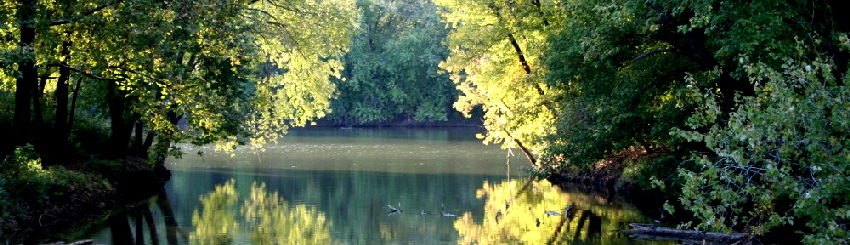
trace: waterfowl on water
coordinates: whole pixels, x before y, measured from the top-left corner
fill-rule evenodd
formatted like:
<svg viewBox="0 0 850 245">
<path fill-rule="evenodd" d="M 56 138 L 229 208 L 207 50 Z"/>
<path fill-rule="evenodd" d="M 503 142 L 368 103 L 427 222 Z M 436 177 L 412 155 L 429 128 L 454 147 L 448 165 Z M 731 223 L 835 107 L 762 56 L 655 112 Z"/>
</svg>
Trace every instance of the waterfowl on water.
<svg viewBox="0 0 850 245">
<path fill-rule="evenodd" d="M 397 208 L 390 205 L 386 205 L 390 210 L 389 214 L 401 213 L 403 211 L 399 208 Z"/>
<path fill-rule="evenodd" d="M 441 217 L 456 217 L 456 215 L 449 213 L 444 212 L 445 207 L 443 206 L 445 205 L 441 205 L 441 209 L 440 214 Z"/>
</svg>

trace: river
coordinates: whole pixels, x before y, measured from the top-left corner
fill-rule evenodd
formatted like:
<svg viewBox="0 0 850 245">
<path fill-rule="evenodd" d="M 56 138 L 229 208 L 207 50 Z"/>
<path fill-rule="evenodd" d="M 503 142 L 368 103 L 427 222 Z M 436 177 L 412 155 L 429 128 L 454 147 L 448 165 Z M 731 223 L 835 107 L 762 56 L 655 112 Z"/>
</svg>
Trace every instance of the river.
<svg viewBox="0 0 850 245">
<path fill-rule="evenodd" d="M 536 244 L 581 242 L 595 244 L 643 244 L 647 242 L 629 240 L 616 232 L 631 222 L 652 222 L 631 205 L 614 196 L 573 189 L 563 190 L 545 181 L 528 181 L 521 168 L 528 164 L 519 151 L 511 158 L 506 150 L 482 144 L 475 136 L 479 128 L 419 129 L 341 129 L 317 128 L 293 130 L 279 143 L 258 152 L 240 148 L 232 154 L 215 152 L 209 147 L 183 147 L 187 154 L 181 159 L 167 160 L 173 176 L 159 195 L 114 214 L 109 218 L 77 232 L 68 239 L 91 238 L 98 244 L 440 244 Z"/>
</svg>

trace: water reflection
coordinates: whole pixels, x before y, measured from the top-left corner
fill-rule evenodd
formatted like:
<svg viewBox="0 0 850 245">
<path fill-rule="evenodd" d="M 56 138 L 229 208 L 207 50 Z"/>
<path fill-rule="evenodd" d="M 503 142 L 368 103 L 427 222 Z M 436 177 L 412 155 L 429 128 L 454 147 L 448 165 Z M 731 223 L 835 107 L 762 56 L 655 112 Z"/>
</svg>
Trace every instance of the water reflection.
<svg viewBox="0 0 850 245">
<path fill-rule="evenodd" d="M 482 145 L 474 136 L 475 130 L 352 130 L 309 130 L 293 132 L 279 145 L 271 147 L 262 155 L 238 154 L 234 159 L 226 155 L 206 154 L 202 157 L 191 156 L 171 162 L 172 177 L 159 195 L 110 219 L 92 238 L 98 243 L 124 244 L 292 244 L 301 238 L 303 244 L 533 244 L 577 242 L 618 244 L 631 242 L 617 235 L 616 230 L 625 227 L 628 222 L 648 222 L 638 211 L 610 194 L 574 189 L 560 189 L 545 182 L 523 182 L 505 172 L 519 173 L 517 164 L 505 165 L 506 151 Z M 571 204 L 573 208 L 565 218 L 562 214 Z"/>
<path fill-rule="evenodd" d="M 168 245 L 179 245 L 178 236 L 180 232 L 185 242 L 187 239 L 186 233 L 181 230 L 177 223 L 167 194 L 162 188 L 157 195 L 150 199 L 145 201 L 116 211 L 107 218 L 105 224 L 108 228 L 109 234 L 109 244 L 148 244 L 159 245 L 162 238 L 164 238 Z M 165 226 L 165 234 L 161 234 L 159 227 Z M 106 241 L 106 239 L 96 239 L 94 240 Z"/>
<path fill-rule="evenodd" d="M 319 178 L 318 182 L 296 179 L 272 181 L 231 178 L 214 185 L 214 189 L 193 195 L 194 203 L 183 203 L 179 200 L 170 200 L 165 191 L 153 199 L 127 209 L 125 213 L 115 215 L 108 220 L 111 244 L 161 244 L 163 240 L 168 244 L 356 244 L 548 244 L 576 243 L 595 244 L 616 244 L 635 243 L 617 232 L 631 222 L 652 222 L 636 209 L 615 196 L 604 193 L 575 189 L 564 190 L 545 181 L 532 181 L 512 179 L 479 179 L 474 186 L 462 184 L 453 178 L 446 179 L 435 176 L 400 175 L 392 176 L 372 174 L 354 180 L 342 174 L 336 178 Z M 449 196 L 439 196 L 440 192 L 429 190 L 428 186 L 441 182 L 448 185 L 435 185 L 435 189 L 455 188 Z M 172 210 L 172 202 L 191 208 Z M 427 185 L 415 186 L 418 181 Z M 267 183 L 276 183 L 273 189 Z"/>
<path fill-rule="evenodd" d="M 610 201 L 595 195 L 577 192 L 564 192 L 547 181 L 531 181 L 508 180 L 498 183 L 484 182 L 482 187 L 476 191 L 476 198 L 485 199 L 483 220 L 476 220 L 469 211 L 453 224 L 460 234 L 459 244 L 547 244 L 558 243 L 615 244 L 634 243 L 616 232 L 630 222 L 646 222 L 647 220 L 637 209 L 621 202 L 612 206 Z"/>
<path fill-rule="evenodd" d="M 196 230 L 189 235 L 191 244 L 232 244 L 235 240 L 234 236 L 241 234 L 249 234 L 248 240 L 253 244 L 331 244 L 330 223 L 325 219 L 325 214 L 311 207 L 301 204 L 291 206 L 275 192 L 267 192 L 265 183 L 252 183 L 249 196 L 239 206 L 239 194 L 235 187 L 235 180 L 231 180 L 224 184 L 216 186 L 214 191 L 201 197 L 202 208 L 193 212 L 192 223 Z"/>
</svg>

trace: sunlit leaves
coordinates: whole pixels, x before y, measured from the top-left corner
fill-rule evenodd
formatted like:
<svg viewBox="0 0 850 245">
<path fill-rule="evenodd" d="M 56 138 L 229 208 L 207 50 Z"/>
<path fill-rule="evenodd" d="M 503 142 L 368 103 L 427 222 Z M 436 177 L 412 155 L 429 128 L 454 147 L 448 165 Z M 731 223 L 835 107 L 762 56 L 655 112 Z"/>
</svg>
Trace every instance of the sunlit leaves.
<svg viewBox="0 0 850 245">
<path fill-rule="evenodd" d="M 517 147 L 516 142 L 528 142 L 528 147 L 539 151 L 545 144 L 540 138 L 551 133 L 555 118 L 553 99 L 558 96 L 558 90 L 550 89 L 543 80 L 546 70 L 541 59 L 548 47 L 548 38 L 562 23 L 563 14 L 558 1 L 539 1 L 539 6 L 529 2 L 518 3 L 497 1 L 435 1 L 446 8 L 442 15 L 448 25 L 454 28 L 447 44 L 452 53 L 440 66 L 450 73 L 462 95 L 454 105 L 460 112 L 469 113 L 475 106 L 481 106 L 485 112 L 484 124 L 488 131 L 484 142 L 503 143 L 503 147 Z"/>
</svg>

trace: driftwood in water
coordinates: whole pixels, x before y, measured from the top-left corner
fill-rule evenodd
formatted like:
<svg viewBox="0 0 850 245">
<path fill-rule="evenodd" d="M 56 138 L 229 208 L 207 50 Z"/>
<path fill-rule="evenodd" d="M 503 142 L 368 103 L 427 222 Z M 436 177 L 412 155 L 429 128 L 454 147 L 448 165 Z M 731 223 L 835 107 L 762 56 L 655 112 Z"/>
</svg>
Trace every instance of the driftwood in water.
<svg viewBox="0 0 850 245">
<path fill-rule="evenodd" d="M 691 230 L 683 230 L 664 227 L 660 227 L 644 224 L 637 224 L 633 223 L 629 225 L 633 228 L 632 229 L 620 231 L 628 235 L 632 238 L 642 240 L 675 240 L 687 244 L 751 244 L 752 235 L 744 233 L 725 233 L 707 232 Z"/>
</svg>

